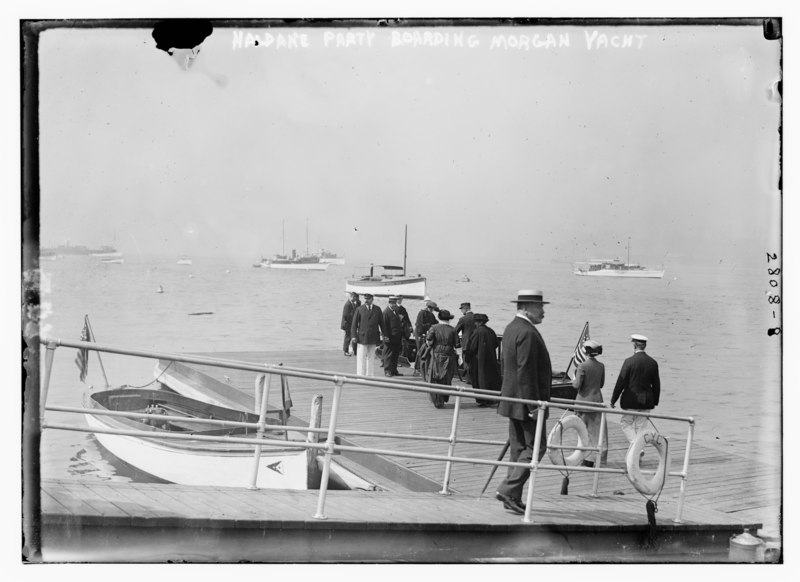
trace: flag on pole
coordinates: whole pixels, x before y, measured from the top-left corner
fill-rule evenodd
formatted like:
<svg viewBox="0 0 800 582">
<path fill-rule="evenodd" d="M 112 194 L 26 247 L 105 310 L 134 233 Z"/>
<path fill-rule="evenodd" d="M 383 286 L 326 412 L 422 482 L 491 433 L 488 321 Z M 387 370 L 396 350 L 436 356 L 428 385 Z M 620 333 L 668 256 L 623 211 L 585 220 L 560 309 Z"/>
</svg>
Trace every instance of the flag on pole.
<svg viewBox="0 0 800 582">
<path fill-rule="evenodd" d="M 577 368 L 579 364 L 583 362 L 587 359 L 587 355 L 584 349 L 584 343 L 590 339 L 589 324 L 587 321 L 576 346 L 575 351 L 567 367 L 568 371 L 573 364 Z"/>
<path fill-rule="evenodd" d="M 79 349 L 76 358 L 74 360 L 80 372 L 80 381 L 84 382 L 87 375 L 88 367 L 88 349 Z M 90 334 L 88 324 L 88 317 L 85 317 L 83 329 L 80 337 L 80 341 L 90 341 Z"/>
</svg>

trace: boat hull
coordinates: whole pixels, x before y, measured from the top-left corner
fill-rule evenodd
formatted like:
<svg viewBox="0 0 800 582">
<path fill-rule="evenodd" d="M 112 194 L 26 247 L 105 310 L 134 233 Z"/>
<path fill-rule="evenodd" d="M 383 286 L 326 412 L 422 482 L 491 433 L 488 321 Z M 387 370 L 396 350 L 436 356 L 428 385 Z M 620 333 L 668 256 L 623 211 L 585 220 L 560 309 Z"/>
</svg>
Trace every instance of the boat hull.
<svg viewBox="0 0 800 582">
<path fill-rule="evenodd" d="M 103 264 L 122 264 L 124 263 L 124 259 L 122 258 L 105 258 L 100 261 Z"/>
<path fill-rule="evenodd" d="M 328 263 L 282 263 L 269 262 L 267 263 L 262 263 L 261 267 L 272 269 L 297 270 L 311 270 L 320 271 L 325 270 L 331 265 Z"/>
<path fill-rule="evenodd" d="M 645 270 L 637 271 L 633 270 L 629 271 L 615 270 L 606 269 L 591 271 L 576 269 L 573 274 L 580 276 L 602 277 L 619 278 L 663 278 L 665 271 L 649 270 Z"/>
<path fill-rule="evenodd" d="M 345 258 L 343 257 L 338 257 L 336 258 L 320 258 L 320 262 L 335 265 L 345 265 Z"/>
<path fill-rule="evenodd" d="M 213 442 L 200 440 L 159 438 L 159 436 L 175 430 L 162 430 L 131 419 L 93 414 L 107 409 L 89 395 L 84 395 L 85 418 L 88 426 L 95 431 L 110 430 L 142 430 L 142 436 L 119 435 L 95 432 L 95 436 L 102 446 L 125 463 L 145 473 L 169 482 L 186 485 L 236 487 L 250 487 L 255 463 L 254 446 L 240 443 Z M 301 448 L 280 448 L 273 445 L 263 445 L 258 467 L 257 488 L 309 489 L 309 465 L 311 452 Z M 141 391 L 129 390 L 134 398 L 138 398 Z M 203 434 L 203 428 L 198 430 L 186 434 Z M 245 438 L 253 438 L 252 430 L 249 436 L 239 435 Z M 178 395 L 169 396 L 174 399 L 182 398 Z"/>
<path fill-rule="evenodd" d="M 363 279 L 347 280 L 345 290 L 347 293 L 354 292 L 360 294 L 369 293 L 377 297 L 387 297 L 393 295 L 399 295 L 405 298 L 414 299 L 423 299 L 426 294 L 426 277 L 394 277 L 380 280 L 369 280 Z"/>
</svg>

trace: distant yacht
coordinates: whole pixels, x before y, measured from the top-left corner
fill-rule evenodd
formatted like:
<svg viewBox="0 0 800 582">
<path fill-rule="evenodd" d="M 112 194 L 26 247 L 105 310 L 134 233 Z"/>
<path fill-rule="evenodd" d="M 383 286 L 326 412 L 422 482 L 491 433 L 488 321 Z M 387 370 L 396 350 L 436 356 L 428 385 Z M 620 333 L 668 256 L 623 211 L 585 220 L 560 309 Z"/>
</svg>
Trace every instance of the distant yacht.
<svg viewBox="0 0 800 582">
<path fill-rule="evenodd" d="M 277 254 L 269 259 L 262 259 L 260 267 L 274 269 L 311 270 L 325 270 L 332 264 L 321 261 L 319 256 L 308 253 L 308 225 L 306 221 L 306 238 L 307 246 L 306 255 L 302 256 L 298 255 L 294 248 L 289 256 L 285 252 L 285 226 L 282 221 L 282 243 L 283 245 L 282 254 Z"/>
<path fill-rule="evenodd" d="M 630 238 L 628 238 L 628 257 L 625 263 L 620 258 L 610 259 L 596 259 L 583 263 L 577 263 L 574 268 L 573 274 L 580 276 L 607 277 L 646 278 L 662 278 L 665 272 L 664 270 L 647 269 L 646 267 L 630 262 Z"/>
<path fill-rule="evenodd" d="M 189 257 L 184 255 L 178 258 L 177 263 L 179 265 L 192 265 L 192 259 Z"/>
</svg>

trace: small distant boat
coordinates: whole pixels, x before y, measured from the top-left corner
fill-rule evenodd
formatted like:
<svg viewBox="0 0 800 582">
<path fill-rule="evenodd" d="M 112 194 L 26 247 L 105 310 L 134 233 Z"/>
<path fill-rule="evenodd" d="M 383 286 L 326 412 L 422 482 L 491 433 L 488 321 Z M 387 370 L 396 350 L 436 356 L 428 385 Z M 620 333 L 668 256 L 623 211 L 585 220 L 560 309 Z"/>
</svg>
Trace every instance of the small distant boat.
<svg viewBox="0 0 800 582">
<path fill-rule="evenodd" d="M 101 258 L 100 262 L 103 264 L 120 264 L 124 263 L 124 259 L 120 256 L 121 257 L 109 258 Z"/>
<path fill-rule="evenodd" d="M 181 256 L 177 261 L 178 266 L 179 265 L 192 265 L 193 263 L 191 258 L 187 256 Z"/>
<path fill-rule="evenodd" d="M 646 269 L 646 267 L 630 262 L 630 238 L 628 238 L 627 253 L 628 257 L 625 263 L 620 258 L 610 259 L 596 259 L 583 263 L 577 263 L 574 267 L 573 274 L 580 276 L 607 277 L 644 278 L 663 278 L 665 271 L 663 270 Z"/>
<path fill-rule="evenodd" d="M 162 285 L 159 285 L 156 291 L 156 293 L 164 293 L 164 289 Z"/>
<path fill-rule="evenodd" d="M 407 224 L 405 230 L 404 257 L 403 266 L 385 265 L 370 265 L 369 274 L 358 278 L 347 279 L 345 287 L 347 293 L 354 292 L 360 294 L 369 293 L 377 297 L 384 297 L 396 295 L 411 299 L 423 299 L 426 295 L 426 278 L 419 274 L 415 276 L 406 275 L 407 239 Z M 375 273 L 375 268 L 382 269 L 380 273 Z"/>
<path fill-rule="evenodd" d="M 336 265 L 345 265 L 345 258 L 337 255 L 336 253 L 321 249 L 318 255 L 321 263 L 326 263 Z"/>
</svg>

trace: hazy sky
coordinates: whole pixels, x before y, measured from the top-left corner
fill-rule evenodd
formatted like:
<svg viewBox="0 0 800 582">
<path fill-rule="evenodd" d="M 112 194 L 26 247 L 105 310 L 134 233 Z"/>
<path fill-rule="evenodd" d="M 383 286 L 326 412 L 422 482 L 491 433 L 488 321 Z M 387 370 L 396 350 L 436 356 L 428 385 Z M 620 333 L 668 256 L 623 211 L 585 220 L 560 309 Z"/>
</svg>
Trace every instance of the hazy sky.
<svg viewBox="0 0 800 582">
<path fill-rule="evenodd" d="M 778 153 L 780 44 L 763 38 L 761 26 L 589 26 L 389 28 L 215 28 L 190 66 L 156 48 L 149 29 L 58 29 L 44 32 L 40 46 L 41 241 L 46 247 L 68 240 L 76 244 L 115 244 L 125 253 L 216 254 L 247 263 L 282 250 L 281 225 L 285 221 L 287 250 L 305 251 L 307 219 L 311 251 L 319 245 L 345 254 L 354 261 L 402 262 L 403 224 L 409 224 L 409 256 L 451 259 L 468 256 L 489 261 L 510 255 L 540 261 L 621 255 L 630 236 L 634 261 L 669 264 L 670 260 L 714 261 L 755 253 L 760 267 L 765 249 L 774 248 L 779 234 Z M 247 33 L 257 36 L 260 46 L 248 46 Z"/>
</svg>

